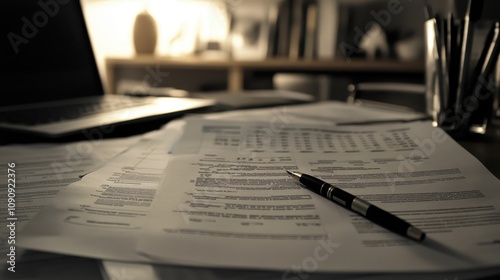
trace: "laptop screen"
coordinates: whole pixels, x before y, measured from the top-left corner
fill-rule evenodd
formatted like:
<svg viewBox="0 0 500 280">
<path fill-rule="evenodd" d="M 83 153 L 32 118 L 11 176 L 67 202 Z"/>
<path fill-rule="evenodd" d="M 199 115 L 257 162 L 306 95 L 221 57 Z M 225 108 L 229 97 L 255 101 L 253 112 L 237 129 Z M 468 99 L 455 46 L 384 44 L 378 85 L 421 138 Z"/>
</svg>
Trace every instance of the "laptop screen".
<svg viewBox="0 0 500 280">
<path fill-rule="evenodd" d="M 0 46 L 1 64 L 1 99 L 0 106 L 13 105 L 59 100 L 88 96 L 103 95 L 103 90 L 79 1 L 75 0 L 0 0 L 0 16 L 2 20 L 0 27 L 2 42 Z"/>
</svg>

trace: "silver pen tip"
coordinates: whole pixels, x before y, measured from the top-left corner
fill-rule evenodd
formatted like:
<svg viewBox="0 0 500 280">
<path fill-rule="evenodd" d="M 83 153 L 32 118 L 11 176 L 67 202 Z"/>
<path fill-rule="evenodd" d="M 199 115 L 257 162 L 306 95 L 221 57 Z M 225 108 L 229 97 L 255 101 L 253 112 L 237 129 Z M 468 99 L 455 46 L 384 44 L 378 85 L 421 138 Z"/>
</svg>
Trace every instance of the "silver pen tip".
<svg viewBox="0 0 500 280">
<path fill-rule="evenodd" d="M 299 180 L 302 174 L 301 173 L 287 170 L 285 171 L 292 177 L 297 180 Z"/>
<path fill-rule="evenodd" d="M 425 239 L 426 235 L 424 232 L 415 227 L 411 226 L 410 226 L 407 231 L 407 236 L 412 239 L 418 241 L 422 241 Z"/>
</svg>

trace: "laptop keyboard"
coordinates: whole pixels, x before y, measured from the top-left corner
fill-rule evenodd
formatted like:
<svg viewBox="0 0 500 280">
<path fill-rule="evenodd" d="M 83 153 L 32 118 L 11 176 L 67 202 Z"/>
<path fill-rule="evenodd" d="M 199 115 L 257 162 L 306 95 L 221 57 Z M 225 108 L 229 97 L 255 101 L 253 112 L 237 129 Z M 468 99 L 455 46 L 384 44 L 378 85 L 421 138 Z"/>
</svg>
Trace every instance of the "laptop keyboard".
<svg viewBox="0 0 500 280">
<path fill-rule="evenodd" d="M 150 104 L 154 101 L 148 98 L 125 98 L 123 99 L 115 99 L 107 100 L 105 99 L 99 102 L 71 104 L 62 106 L 47 107 L 36 109 L 19 110 L 7 112 L 0 112 L 0 122 L 23 125 L 37 125 L 69 120 L 98 114 L 108 112 Z"/>
</svg>

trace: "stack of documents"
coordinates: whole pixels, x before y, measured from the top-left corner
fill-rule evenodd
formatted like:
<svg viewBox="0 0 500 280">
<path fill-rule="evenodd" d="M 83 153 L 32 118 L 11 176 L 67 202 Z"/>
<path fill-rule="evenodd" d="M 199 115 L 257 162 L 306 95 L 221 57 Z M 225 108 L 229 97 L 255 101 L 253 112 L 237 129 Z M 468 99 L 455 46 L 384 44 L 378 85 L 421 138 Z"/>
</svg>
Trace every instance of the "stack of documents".
<svg viewBox="0 0 500 280">
<path fill-rule="evenodd" d="M 83 141 L 59 144 L 6 145 L 0 148 L 0 153 L 3 164 L 12 163 L 16 165 L 12 168 L 16 177 L 8 176 L 7 172 L 0 175 L 0 179 L 4 182 L 9 178 L 15 187 L 15 192 L 8 197 L 8 187 L 0 189 L 0 196 L 3 202 L 7 202 L 7 197 L 13 199 L 11 206 L 14 210 L 14 216 L 10 217 L 7 209 L 8 203 L 2 204 L 0 215 L 2 221 L 13 221 L 18 232 L 39 210 L 44 208 L 57 194 L 69 184 L 80 180 L 81 176 L 97 169 L 109 160 L 127 149 L 138 140 L 138 136 L 129 138 L 106 140 Z M 0 242 L 0 261 L 3 266 L 6 262 L 6 256 L 10 250 L 10 246 L 17 245 L 13 242 L 5 242 Z M 0 236 L 10 236 L 9 228 L 2 226 L 0 230 Z M 22 251 L 18 250 L 16 254 L 20 255 Z"/>
<path fill-rule="evenodd" d="M 171 122 L 163 129 L 146 136 L 102 167 L 67 187 L 25 226 L 18 239 L 24 248 L 115 261 L 157 264 L 155 271 L 166 276 L 165 268 L 182 274 L 209 273 L 213 279 L 259 275 L 263 278 L 302 279 L 328 278 L 333 275 L 351 278 L 386 275 L 404 275 L 470 278 L 500 272 L 500 183 L 484 166 L 439 128 L 434 128 L 429 121 L 418 121 L 424 116 L 365 108 L 333 102 L 232 112 L 191 117 Z M 419 243 L 397 235 L 303 188 L 284 171 L 295 170 L 313 175 L 350 192 L 408 221 L 427 233 L 427 239 Z M 116 262 L 106 262 L 104 266 L 116 271 Z M 182 270 L 183 266 L 196 268 Z"/>
</svg>

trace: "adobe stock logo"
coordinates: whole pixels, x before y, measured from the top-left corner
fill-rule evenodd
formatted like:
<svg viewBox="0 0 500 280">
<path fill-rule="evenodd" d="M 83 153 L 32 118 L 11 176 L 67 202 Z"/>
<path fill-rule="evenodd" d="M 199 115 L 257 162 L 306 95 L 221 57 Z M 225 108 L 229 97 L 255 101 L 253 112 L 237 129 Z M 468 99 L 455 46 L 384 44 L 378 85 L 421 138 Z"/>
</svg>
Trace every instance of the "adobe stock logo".
<svg viewBox="0 0 500 280">
<path fill-rule="evenodd" d="M 58 13 L 60 9 L 60 5 L 68 4 L 70 0 L 49 0 L 47 1 L 39 0 L 38 3 L 40 10 L 36 12 L 32 15 L 31 20 L 25 16 L 22 17 L 21 20 L 23 24 L 21 28 L 20 33 L 9 32 L 7 36 L 15 53 L 18 54 L 20 50 L 20 45 L 29 43 L 30 39 L 34 38 L 38 33 L 40 28 L 42 28 L 48 24 L 49 19 L 55 17 Z"/>
</svg>

